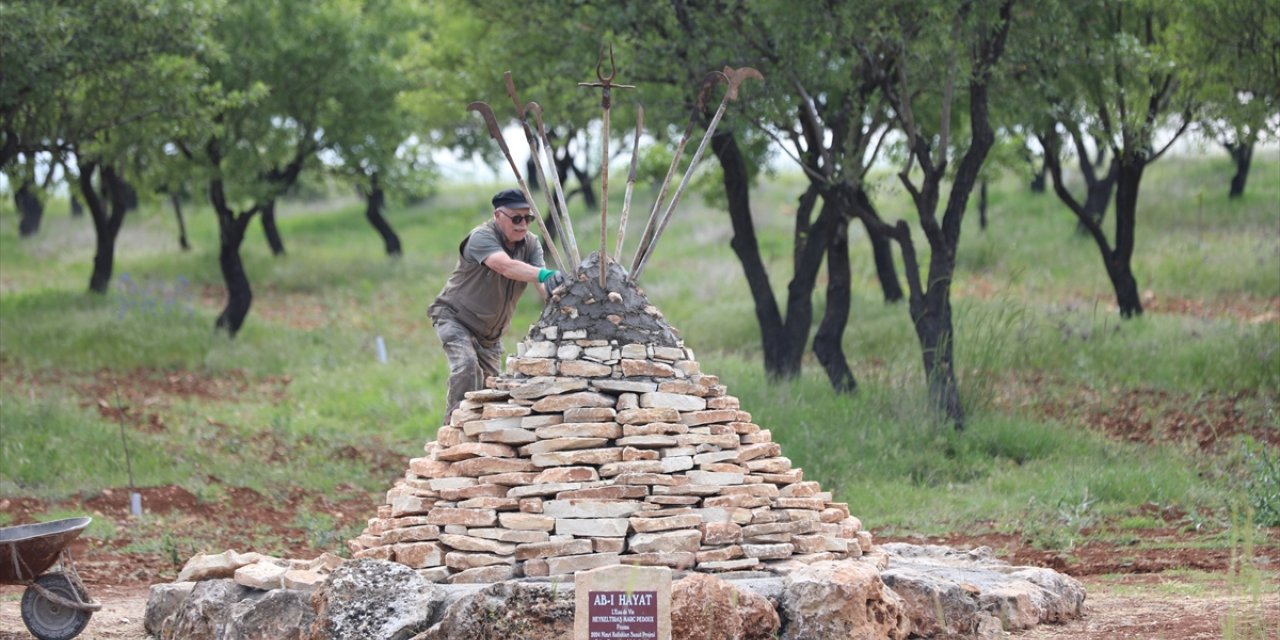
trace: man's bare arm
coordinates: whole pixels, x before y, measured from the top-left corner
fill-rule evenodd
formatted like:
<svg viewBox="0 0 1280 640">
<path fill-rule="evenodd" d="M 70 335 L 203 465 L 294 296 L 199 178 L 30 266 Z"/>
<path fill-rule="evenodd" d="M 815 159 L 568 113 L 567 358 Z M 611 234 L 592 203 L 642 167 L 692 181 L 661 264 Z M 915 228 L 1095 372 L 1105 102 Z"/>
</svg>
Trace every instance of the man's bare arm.
<svg viewBox="0 0 1280 640">
<path fill-rule="evenodd" d="M 537 281 L 542 268 L 512 258 L 503 251 L 497 251 L 486 257 L 483 262 L 488 268 L 509 279 L 517 281 L 535 284 L 540 296 L 545 300 L 547 295 L 542 284 Z"/>
</svg>

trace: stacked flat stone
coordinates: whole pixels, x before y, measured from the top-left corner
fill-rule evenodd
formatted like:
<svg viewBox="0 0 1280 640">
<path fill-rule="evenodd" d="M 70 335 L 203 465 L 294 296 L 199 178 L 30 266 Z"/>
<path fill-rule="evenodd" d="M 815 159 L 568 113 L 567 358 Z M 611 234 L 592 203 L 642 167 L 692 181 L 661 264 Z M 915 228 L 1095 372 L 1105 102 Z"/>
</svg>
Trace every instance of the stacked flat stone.
<svg viewBox="0 0 1280 640">
<path fill-rule="evenodd" d="M 355 557 L 397 560 L 436 582 L 493 582 L 519 577 L 555 576 L 612 564 L 660 565 L 701 572 L 788 571 L 809 562 L 857 557 L 871 547 L 871 538 L 848 508 L 797 469 L 715 376 L 703 374 L 693 354 L 618 267 L 611 264 L 605 292 L 598 284 L 594 254 L 579 269 L 576 280 L 558 288 L 501 376 L 488 379 L 485 389 L 471 392 L 394 487 L 362 535 L 348 543 Z"/>
</svg>

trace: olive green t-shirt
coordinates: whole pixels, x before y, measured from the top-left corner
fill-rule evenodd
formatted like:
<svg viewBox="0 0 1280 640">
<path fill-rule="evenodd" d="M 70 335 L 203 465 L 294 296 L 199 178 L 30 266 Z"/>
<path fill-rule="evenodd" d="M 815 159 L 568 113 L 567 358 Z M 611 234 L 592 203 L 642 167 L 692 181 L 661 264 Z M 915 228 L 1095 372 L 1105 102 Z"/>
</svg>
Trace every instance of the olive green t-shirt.
<svg viewBox="0 0 1280 640">
<path fill-rule="evenodd" d="M 484 265 L 482 260 L 498 251 L 503 251 L 512 258 L 539 267 L 544 266 L 543 252 L 538 238 L 531 233 L 510 249 L 504 246 L 495 221 L 489 221 L 473 229 L 459 246 L 458 262 L 441 292 L 428 309 L 428 316 L 434 320 L 451 318 L 463 324 L 484 346 L 492 346 L 498 342 L 509 324 L 520 296 L 528 283 L 509 279 Z"/>
</svg>

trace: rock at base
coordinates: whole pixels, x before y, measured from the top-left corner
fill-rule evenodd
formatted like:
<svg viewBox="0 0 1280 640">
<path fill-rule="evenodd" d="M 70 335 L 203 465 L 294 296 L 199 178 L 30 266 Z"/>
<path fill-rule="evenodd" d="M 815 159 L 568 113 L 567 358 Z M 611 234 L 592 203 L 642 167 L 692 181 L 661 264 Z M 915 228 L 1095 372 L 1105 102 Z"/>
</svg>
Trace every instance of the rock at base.
<svg viewBox="0 0 1280 640">
<path fill-rule="evenodd" d="M 219 640 L 308 640 L 308 631 L 315 617 L 310 601 L 310 593 L 282 588 L 269 591 L 260 600 L 243 600 L 232 605 L 230 609 L 230 618 Z"/>
<path fill-rule="evenodd" d="M 144 628 L 148 634 L 157 637 L 161 636 L 163 623 L 173 615 L 181 604 L 188 598 L 198 583 L 185 580 L 181 582 L 156 584 L 151 586 L 144 616 Z"/>
<path fill-rule="evenodd" d="M 693 573 L 674 583 L 672 589 L 672 637 L 684 640 L 772 640 L 777 637 L 780 625 L 779 617 L 772 604 L 760 595 L 709 575 Z"/>
<path fill-rule="evenodd" d="M 361 640 L 372 638 L 391 640 L 405 640 L 426 629 L 433 614 L 444 599 L 444 591 L 404 565 L 378 560 L 353 560 L 346 563 L 333 572 L 326 583 L 312 595 L 312 602 L 317 614 L 309 637 L 319 640 Z"/>
<path fill-rule="evenodd" d="M 907 637 L 911 624 L 901 597 L 885 587 L 875 566 L 865 561 L 826 561 L 799 568 L 786 577 L 781 606 L 789 623 L 782 636 L 783 640 L 801 640 L 813 638 L 880 638 L 903 640 Z"/>
<path fill-rule="evenodd" d="M 161 640 L 221 640 L 226 620 L 230 617 L 231 607 L 242 600 L 262 593 L 238 584 L 229 579 L 213 579 L 199 582 L 175 609 L 173 613 L 161 622 L 159 632 L 154 634 Z M 152 608 L 149 602 L 148 609 Z"/>
<path fill-rule="evenodd" d="M 926 637 L 951 636 L 979 638 L 999 637 L 1002 632 L 1032 628 L 1043 622 L 1061 622 L 1082 616 L 1085 592 L 1081 582 L 1050 569 L 1012 566 L 996 558 L 988 547 L 965 551 L 939 546 L 926 546 L 892 543 L 879 546 L 889 557 L 889 568 L 881 573 L 885 583 L 903 598 L 907 613 L 914 623 L 913 633 Z"/>
<path fill-rule="evenodd" d="M 539 583 L 503 582 L 494 584 L 460 600 L 449 607 L 440 622 L 413 638 L 413 640 L 487 640 L 491 638 L 519 638 L 523 640 L 547 640 L 572 637 L 574 617 L 573 586 Z"/>
</svg>

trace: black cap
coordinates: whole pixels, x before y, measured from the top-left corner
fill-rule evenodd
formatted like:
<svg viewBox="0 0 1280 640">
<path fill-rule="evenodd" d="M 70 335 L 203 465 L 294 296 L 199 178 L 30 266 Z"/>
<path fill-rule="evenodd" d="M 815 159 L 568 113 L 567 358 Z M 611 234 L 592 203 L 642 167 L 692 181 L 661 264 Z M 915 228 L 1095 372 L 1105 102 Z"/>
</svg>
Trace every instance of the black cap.
<svg viewBox="0 0 1280 640">
<path fill-rule="evenodd" d="M 495 209 L 500 208 L 527 209 L 531 208 L 523 193 L 517 189 L 507 189 L 497 193 L 492 199 L 492 204 Z"/>
</svg>

